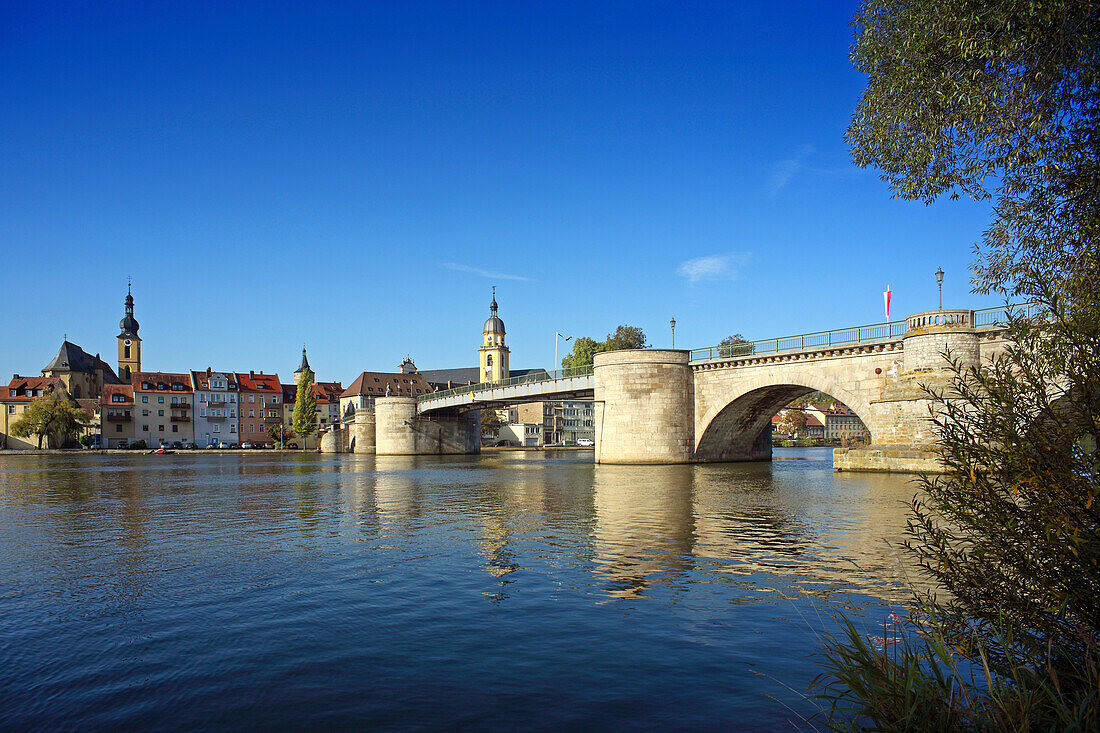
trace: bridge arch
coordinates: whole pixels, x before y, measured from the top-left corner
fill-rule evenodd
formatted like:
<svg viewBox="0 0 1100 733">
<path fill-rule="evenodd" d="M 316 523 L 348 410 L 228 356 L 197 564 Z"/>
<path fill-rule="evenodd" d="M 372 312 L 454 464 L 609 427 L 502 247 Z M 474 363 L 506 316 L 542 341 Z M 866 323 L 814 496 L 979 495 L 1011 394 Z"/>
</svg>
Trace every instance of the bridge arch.
<svg viewBox="0 0 1100 733">
<path fill-rule="evenodd" d="M 740 381 L 717 399 L 712 399 L 712 404 L 696 421 L 695 459 L 702 461 L 721 461 L 766 459 L 770 457 L 770 432 L 765 441 L 760 440 L 770 428 L 772 417 L 783 407 L 799 397 L 817 391 L 827 394 L 851 409 L 872 434 L 872 443 L 875 443 L 873 409 L 859 394 L 826 375 L 805 373 L 765 376 Z"/>
</svg>

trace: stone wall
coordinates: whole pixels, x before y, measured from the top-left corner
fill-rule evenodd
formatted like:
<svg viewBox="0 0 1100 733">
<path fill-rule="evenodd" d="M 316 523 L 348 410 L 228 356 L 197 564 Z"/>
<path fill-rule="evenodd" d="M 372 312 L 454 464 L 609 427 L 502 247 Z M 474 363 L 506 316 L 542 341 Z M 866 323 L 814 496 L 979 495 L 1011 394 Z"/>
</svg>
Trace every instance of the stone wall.
<svg viewBox="0 0 1100 733">
<path fill-rule="evenodd" d="M 942 466 L 935 452 L 919 446 L 887 446 L 873 447 L 860 449 L 836 448 L 833 452 L 834 469 L 842 471 L 864 471 L 918 473 L 942 473 Z"/>
<path fill-rule="evenodd" d="M 412 397 L 380 397 L 375 400 L 375 454 L 380 455 L 454 455 L 475 454 L 480 452 L 480 414 L 476 411 L 459 416 L 446 416 L 422 418 L 416 416 L 416 400 Z"/>
<path fill-rule="evenodd" d="M 349 427 L 351 436 L 349 443 L 349 451 L 358 454 L 374 454 L 376 450 L 376 418 L 373 412 L 366 409 L 358 409 L 355 414 L 355 422 Z"/>
<path fill-rule="evenodd" d="M 694 413 L 692 397 L 694 390 L 688 352 L 676 350 L 626 350 L 596 354 L 594 366 L 595 457 L 596 463 L 675 463 L 692 461 L 694 449 Z"/>
</svg>

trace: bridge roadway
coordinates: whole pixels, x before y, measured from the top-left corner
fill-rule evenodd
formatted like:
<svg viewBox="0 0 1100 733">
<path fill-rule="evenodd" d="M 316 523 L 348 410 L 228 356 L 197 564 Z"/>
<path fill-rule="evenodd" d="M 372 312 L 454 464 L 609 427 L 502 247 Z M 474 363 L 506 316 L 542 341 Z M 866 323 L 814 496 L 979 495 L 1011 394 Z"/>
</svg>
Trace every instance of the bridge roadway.
<svg viewBox="0 0 1100 733">
<path fill-rule="evenodd" d="M 840 348 L 859 346 L 865 351 L 882 350 L 885 345 L 900 347 L 907 330 L 906 320 L 862 326 L 690 350 L 689 364 L 693 370 L 726 367 L 744 366 L 755 363 L 822 358 L 835 355 Z M 549 372 L 542 372 L 491 383 L 479 383 L 422 396 L 417 399 L 417 413 L 422 415 L 444 409 L 454 412 L 511 405 L 522 402 L 548 400 L 593 399 L 594 389 L 593 366 Z M 1005 321 L 1004 309 L 995 308 L 973 312 L 973 326 L 990 328 Z"/>
<path fill-rule="evenodd" d="M 476 409 L 501 407 L 526 402 L 558 400 L 592 400 L 594 393 L 593 367 L 583 367 L 508 379 L 498 382 L 476 384 L 428 394 L 417 399 L 417 412 L 422 415 L 442 409 L 447 409 L 457 412 Z"/>
</svg>

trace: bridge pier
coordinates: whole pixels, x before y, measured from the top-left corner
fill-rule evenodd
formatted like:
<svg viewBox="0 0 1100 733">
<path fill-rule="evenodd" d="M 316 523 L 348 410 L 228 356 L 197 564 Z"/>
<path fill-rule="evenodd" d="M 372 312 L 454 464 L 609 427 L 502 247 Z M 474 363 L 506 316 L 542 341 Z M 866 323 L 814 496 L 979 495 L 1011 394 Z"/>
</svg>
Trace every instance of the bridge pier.
<svg viewBox="0 0 1100 733">
<path fill-rule="evenodd" d="M 894 366 L 877 398 L 869 401 L 871 412 L 864 420 L 873 436 L 872 445 L 867 448 L 834 450 L 834 467 L 838 470 L 914 472 L 935 473 L 943 470 L 934 446 L 932 403 L 925 391 L 926 387 L 950 396 L 952 372 L 946 354 L 965 367 L 978 365 L 981 360 L 981 341 L 975 327 L 973 310 L 941 310 L 914 314 L 907 317 L 901 363 Z"/>
<path fill-rule="evenodd" d="M 477 410 L 458 416 L 445 416 L 429 418 L 417 417 L 416 397 L 380 397 L 375 400 L 375 454 L 380 455 L 452 455 L 475 454 L 480 452 L 480 414 Z"/>
<path fill-rule="evenodd" d="M 694 447 L 694 409 L 692 372 L 689 366 L 689 352 L 680 350 L 647 349 L 607 352 L 595 355 L 593 378 L 595 409 L 595 459 L 597 463 L 663 464 L 692 462 Z"/>
</svg>

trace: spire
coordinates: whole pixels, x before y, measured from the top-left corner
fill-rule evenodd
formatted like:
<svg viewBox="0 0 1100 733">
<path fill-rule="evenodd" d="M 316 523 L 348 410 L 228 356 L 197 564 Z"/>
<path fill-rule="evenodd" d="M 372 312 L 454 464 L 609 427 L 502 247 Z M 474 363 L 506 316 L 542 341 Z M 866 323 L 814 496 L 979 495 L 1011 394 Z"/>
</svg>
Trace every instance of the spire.
<svg viewBox="0 0 1100 733">
<path fill-rule="evenodd" d="M 125 313 L 124 317 L 120 322 L 120 331 L 119 338 L 132 338 L 137 337 L 139 325 L 134 316 L 134 301 L 132 294 L 130 278 L 128 278 L 127 295 L 124 302 Z"/>
<path fill-rule="evenodd" d="M 495 298 L 495 286 L 492 287 L 493 295 L 492 300 L 490 306 L 491 315 L 497 315 L 498 305 Z"/>
<path fill-rule="evenodd" d="M 306 350 L 305 344 L 303 344 L 302 355 L 301 363 L 295 373 L 297 375 L 308 371 L 312 372 L 307 359 Z"/>
</svg>

